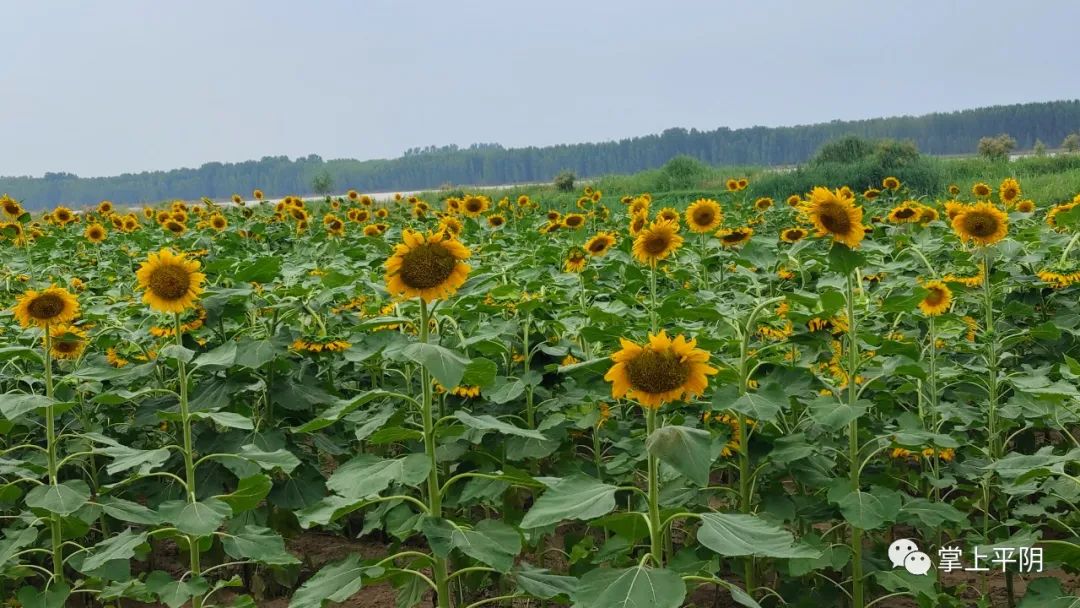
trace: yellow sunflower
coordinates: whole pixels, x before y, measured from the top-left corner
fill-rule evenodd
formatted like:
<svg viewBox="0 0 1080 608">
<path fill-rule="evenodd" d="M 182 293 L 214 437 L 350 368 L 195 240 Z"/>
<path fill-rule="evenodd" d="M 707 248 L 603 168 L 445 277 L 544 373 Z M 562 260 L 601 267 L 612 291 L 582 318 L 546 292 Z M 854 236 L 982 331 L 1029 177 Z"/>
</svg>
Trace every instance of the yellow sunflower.
<svg viewBox="0 0 1080 608">
<path fill-rule="evenodd" d="M 754 233 L 754 229 L 748 227 L 739 227 L 732 229 L 721 229 L 714 234 L 720 241 L 722 246 L 727 247 L 738 247 L 748 242 Z"/>
<path fill-rule="evenodd" d="M 685 216 L 688 224 L 691 231 L 697 233 L 704 233 L 714 231 L 723 221 L 723 213 L 720 205 L 716 200 L 703 198 L 695 201 L 688 207 Z"/>
<path fill-rule="evenodd" d="M 364 226 L 363 231 L 363 236 L 373 237 L 380 236 L 382 233 L 378 225 L 370 224 Z"/>
<path fill-rule="evenodd" d="M 966 208 L 952 220 L 952 227 L 955 233 L 964 241 L 972 240 L 979 245 L 991 245 L 1001 240 L 1006 236 L 1008 228 L 1008 216 L 993 205 L 988 203 L 978 203 Z"/>
<path fill-rule="evenodd" d="M 1001 201 L 1007 205 L 1010 205 L 1017 201 L 1021 195 L 1021 188 L 1019 182 L 1013 178 L 1007 178 L 1001 182 L 999 189 L 999 194 Z"/>
<path fill-rule="evenodd" d="M 718 370 L 708 365 L 710 354 L 706 351 L 696 348 L 696 339 L 687 340 L 682 334 L 671 340 L 663 330 L 657 335 L 649 335 L 647 343 L 640 345 L 625 339 L 620 340 L 622 348 L 611 356 L 614 364 L 603 378 L 612 383 L 612 397 L 617 398 L 627 398 L 635 400 L 643 407 L 657 409 L 665 403 L 701 396 L 708 386 L 708 375 L 716 374 Z"/>
<path fill-rule="evenodd" d="M 429 302 L 437 298 L 451 296 L 464 284 L 471 269 L 463 260 L 470 258 L 470 251 L 461 243 L 443 231 L 423 235 L 410 229 L 405 229 L 402 236 L 403 242 L 395 246 L 394 254 L 385 262 L 387 290 L 393 295 L 408 298 L 418 297 Z"/>
<path fill-rule="evenodd" d="M 950 195 L 954 197 L 960 194 L 960 189 L 958 185 L 954 184 L 950 184 L 948 187 L 948 191 Z"/>
<path fill-rule="evenodd" d="M 53 220 L 60 225 L 65 225 L 76 220 L 74 213 L 69 208 L 62 206 L 58 206 L 52 213 Z"/>
<path fill-rule="evenodd" d="M 162 227 L 169 232 L 178 236 L 184 234 L 188 228 L 182 223 L 173 219 L 169 219 L 164 223 Z"/>
<path fill-rule="evenodd" d="M 900 180 L 897 177 L 889 176 L 884 178 L 882 182 L 882 188 L 890 190 L 896 190 L 900 188 L 901 184 Z"/>
<path fill-rule="evenodd" d="M 893 223 L 913 223 L 919 221 L 920 211 L 917 203 L 913 201 L 905 201 L 892 209 L 888 215 L 888 220 Z"/>
<path fill-rule="evenodd" d="M 648 221 L 646 215 L 633 215 L 628 230 L 632 236 L 637 236 L 644 230 Z"/>
<path fill-rule="evenodd" d="M 799 195 L 794 194 L 789 196 L 786 200 L 788 206 L 793 208 L 797 208 L 803 203 Z"/>
<path fill-rule="evenodd" d="M 12 310 L 15 317 L 22 327 L 45 327 L 49 325 L 64 324 L 69 323 L 75 319 L 79 312 L 79 305 L 77 300 L 67 289 L 51 286 L 41 291 L 28 290 L 19 298 Z"/>
<path fill-rule="evenodd" d="M 225 230 L 228 226 L 228 222 L 224 215 L 216 213 L 210 217 L 209 221 L 210 225 L 214 230 L 219 232 Z"/>
<path fill-rule="evenodd" d="M 657 213 L 656 218 L 659 220 L 669 221 L 677 224 L 680 219 L 680 215 L 678 211 L 673 208 L 668 207 L 662 209 Z"/>
<path fill-rule="evenodd" d="M 989 197 L 992 191 L 990 187 L 984 183 L 980 182 L 973 185 L 972 189 L 972 193 L 978 198 L 985 198 Z"/>
<path fill-rule="evenodd" d="M 638 197 L 632 201 L 627 211 L 632 215 L 647 215 L 650 209 L 651 201 Z"/>
<path fill-rule="evenodd" d="M 50 353 L 53 358 L 73 360 L 78 358 L 84 350 L 86 345 L 86 335 L 85 331 L 77 327 L 65 323 L 49 326 L 49 334 L 51 345 Z"/>
<path fill-rule="evenodd" d="M 345 223 L 339 218 L 332 214 L 327 214 L 324 218 L 324 227 L 329 235 L 332 237 L 339 237 L 345 235 Z"/>
<path fill-rule="evenodd" d="M 917 305 L 923 313 L 929 316 L 937 316 L 947 311 L 951 305 L 952 299 L 952 292 L 944 282 L 939 280 L 933 280 L 928 282 L 923 286 L 928 292 L 924 299 Z"/>
<path fill-rule="evenodd" d="M 98 204 L 97 209 L 100 214 L 105 215 L 111 214 L 114 210 L 114 206 L 112 202 L 107 200 L 103 200 Z"/>
<path fill-rule="evenodd" d="M 966 209 L 967 205 L 961 202 L 954 200 L 949 200 L 944 203 L 945 212 L 950 221 Z"/>
<path fill-rule="evenodd" d="M 475 218 L 486 212 L 490 206 L 490 201 L 487 196 L 477 195 L 467 195 L 464 199 L 461 204 L 462 211 L 466 216 Z"/>
<path fill-rule="evenodd" d="M 589 255 L 595 257 L 601 257 L 607 253 L 609 249 L 615 245 L 616 241 L 616 235 L 612 232 L 602 231 L 595 235 L 586 242 L 584 248 Z"/>
<path fill-rule="evenodd" d="M 452 216 L 448 216 L 441 219 L 439 225 L 439 230 L 442 231 L 447 232 L 452 236 L 459 236 L 462 232 L 464 227 L 462 222 L 457 218 Z"/>
<path fill-rule="evenodd" d="M 774 200 L 769 197 L 761 197 L 756 200 L 754 204 L 755 208 L 760 211 L 764 211 L 770 209 L 774 204 Z"/>
<path fill-rule="evenodd" d="M 1035 209 L 1035 202 L 1029 199 L 1019 201 L 1016 205 L 1016 210 L 1023 213 L 1032 213 Z"/>
<path fill-rule="evenodd" d="M 863 194 L 864 198 L 868 200 L 874 200 L 880 196 L 881 191 L 875 188 L 870 188 L 865 190 Z"/>
<path fill-rule="evenodd" d="M 576 213 L 570 213 L 561 218 L 562 226 L 569 229 L 578 229 L 584 226 L 586 222 L 586 218 L 585 215 Z"/>
<path fill-rule="evenodd" d="M 565 272 L 572 273 L 578 273 L 585 269 L 588 262 L 586 251 L 579 247 L 573 247 L 568 253 L 563 266 Z"/>
<path fill-rule="evenodd" d="M 259 189 L 255 189 L 253 192 L 253 198 L 254 198 L 261 201 L 264 197 L 264 195 L 263 191 Z"/>
<path fill-rule="evenodd" d="M 23 214 L 23 210 L 20 203 L 9 197 L 5 193 L 0 199 L 0 206 L 5 214 L 12 218 L 17 218 Z"/>
<path fill-rule="evenodd" d="M 106 228 L 98 223 L 93 223 L 88 226 L 84 232 L 84 237 L 89 241 L 96 244 L 105 241 L 107 236 Z"/>
<path fill-rule="evenodd" d="M 823 187 L 815 187 L 810 194 L 810 198 L 801 207 L 807 218 L 814 225 L 818 236 L 829 235 L 836 241 L 844 244 L 851 248 L 857 248 L 866 234 L 862 224 L 863 214 L 862 208 L 856 207 L 852 198 L 841 196 L 840 191 L 832 191 Z"/>
<path fill-rule="evenodd" d="M 678 234 L 678 227 L 671 221 L 655 221 L 638 233 L 635 239 L 632 250 L 634 257 L 640 262 L 645 264 L 654 265 L 659 261 L 665 259 L 681 246 L 684 238 Z"/>
<path fill-rule="evenodd" d="M 923 205 L 919 205 L 919 213 L 918 222 L 925 224 L 936 220 L 939 218 L 939 214 L 937 210 L 931 207 Z"/>
<path fill-rule="evenodd" d="M 195 306 L 197 298 L 203 291 L 203 284 L 206 278 L 204 274 L 199 272 L 200 264 L 197 260 L 190 260 L 183 254 L 176 254 L 168 249 L 163 249 L 156 253 L 150 253 L 147 259 L 136 272 L 139 287 L 144 290 L 143 301 L 153 309 L 162 312 L 180 313 Z"/>
<path fill-rule="evenodd" d="M 795 243 L 806 237 L 808 233 L 805 229 L 798 227 L 791 227 L 793 228 L 788 228 L 782 231 L 780 236 L 781 240 L 787 243 Z"/>
<path fill-rule="evenodd" d="M 747 178 L 739 178 L 736 183 L 737 183 L 737 190 L 743 190 L 748 187 L 749 182 Z"/>
</svg>

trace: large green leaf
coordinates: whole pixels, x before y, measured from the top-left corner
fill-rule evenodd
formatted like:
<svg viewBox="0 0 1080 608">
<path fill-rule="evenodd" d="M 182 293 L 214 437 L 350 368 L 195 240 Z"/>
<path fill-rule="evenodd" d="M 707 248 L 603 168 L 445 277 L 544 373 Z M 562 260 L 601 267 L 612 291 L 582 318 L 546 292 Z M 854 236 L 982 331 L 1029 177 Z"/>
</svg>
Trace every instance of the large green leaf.
<svg viewBox="0 0 1080 608">
<path fill-rule="evenodd" d="M 696 484 L 702 486 L 708 485 L 712 463 L 720 451 L 714 448 L 711 434 L 704 430 L 672 425 L 662 427 L 653 432 L 646 440 L 646 449 L 657 458 L 671 466 Z"/>
<path fill-rule="evenodd" d="M 900 514 L 902 520 L 913 523 L 918 521 L 927 526 L 934 528 L 938 527 L 947 522 L 954 523 L 962 523 L 968 520 L 966 515 L 948 503 L 938 502 L 933 502 L 924 498 L 910 499 L 902 508 Z"/>
<path fill-rule="evenodd" d="M 490 520 L 483 520 L 469 529 L 446 519 L 427 517 L 422 524 L 422 529 L 433 551 L 437 556 L 446 558 L 452 549 L 456 548 L 473 558 L 501 572 L 507 572 L 513 567 L 515 558 L 521 550 L 521 536 L 514 528 L 500 521 Z"/>
<path fill-rule="evenodd" d="M 300 426 L 293 428 L 293 432 L 302 433 L 308 433 L 316 431 L 331 425 L 363 405 L 375 399 L 392 395 L 388 391 L 374 390 L 362 394 L 349 400 L 340 400 L 334 405 L 320 413 L 315 418 Z"/>
<path fill-rule="evenodd" d="M 440 384 L 449 389 L 459 386 L 469 363 L 469 359 L 449 349 L 435 344 L 419 343 L 414 343 L 409 345 L 402 351 L 404 356 L 424 366 Z"/>
<path fill-rule="evenodd" d="M 379 494 L 394 482 L 415 486 L 427 478 L 430 467 L 430 462 L 426 454 L 418 453 L 395 459 L 382 459 L 370 454 L 359 455 L 335 470 L 327 481 L 327 488 L 345 497 L 352 498 L 367 498 Z"/>
<path fill-rule="evenodd" d="M 138 503 L 110 496 L 99 497 L 98 502 L 106 514 L 121 521 L 146 525 L 158 525 L 161 521 L 160 516 L 154 511 Z"/>
<path fill-rule="evenodd" d="M 836 501 L 846 521 L 859 528 L 866 530 L 876 529 L 888 522 L 894 521 L 899 509 L 899 503 L 893 508 L 890 500 L 884 500 L 872 492 L 861 491 L 851 491 Z"/>
<path fill-rule="evenodd" d="M 746 556 L 753 555 L 761 557 L 788 558 L 816 558 L 821 554 L 812 548 L 795 543 L 793 535 L 784 529 L 769 523 L 754 515 L 746 514 L 716 513 L 705 513 L 700 516 L 701 524 L 697 532 L 697 539 L 702 545 L 723 556 Z"/>
<path fill-rule="evenodd" d="M 36 509 L 41 509 L 64 516 L 69 515 L 84 506 L 90 500 L 90 490 L 88 485 L 80 480 L 73 480 L 63 482 L 57 485 L 39 485 L 30 490 L 25 497 L 25 502 L 28 507 Z"/>
<path fill-rule="evenodd" d="M 39 408 L 44 408 L 51 404 L 56 404 L 56 401 L 43 395 L 37 395 L 18 393 L 5 393 L 0 395 L 0 412 L 7 420 L 14 420 L 18 417 Z"/>
<path fill-rule="evenodd" d="M 39 531 L 31 526 L 17 531 L 13 530 L 5 531 L 6 537 L 0 541 L 0 564 L 4 564 L 15 563 L 11 561 L 16 553 L 36 540 Z"/>
<path fill-rule="evenodd" d="M 253 445 L 245 445 L 240 448 L 238 455 L 258 465 L 265 470 L 272 470 L 279 467 L 283 472 L 288 473 L 292 472 L 300 463 L 299 459 L 286 449 L 279 449 L 272 451 L 265 451 Z"/>
<path fill-rule="evenodd" d="M 548 438 L 538 431 L 529 429 L 521 428 L 499 420 L 492 416 L 486 414 L 475 416 L 462 410 L 458 410 L 453 415 L 464 424 L 474 429 L 494 431 L 503 434 L 523 437 L 542 441 Z"/>
<path fill-rule="evenodd" d="M 620 569 L 596 568 L 583 576 L 574 594 L 575 608 L 678 608 L 682 605 L 686 592 L 685 584 L 677 573 L 662 569 L 651 569 L 639 566 Z"/>
<path fill-rule="evenodd" d="M 593 478 L 582 475 L 576 475 L 561 479 L 540 480 L 550 486 L 526 514 L 522 520 L 521 527 L 525 529 L 545 526 L 572 519 L 589 520 L 610 513 L 616 507 L 615 496 L 618 487 L 603 483 Z"/>
<path fill-rule="evenodd" d="M 50 585 L 44 590 L 39 590 L 34 587 L 26 586 L 20 588 L 17 595 L 18 603 L 22 608 L 64 608 L 71 591 L 67 583 L 60 581 Z"/>
<path fill-rule="evenodd" d="M 198 356 L 193 362 L 193 367 L 215 367 L 226 368 L 230 367 L 235 363 L 237 352 L 237 345 L 234 341 L 229 341 L 209 351 Z"/>
<path fill-rule="evenodd" d="M 230 506 L 225 502 L 216 498 L 209 498 L 205 500 L 191 503 L 180 500 L 174 500 L 165 502 L 160 505 L 158 510 L 164 520 L 169 522 L 182 533 L 197 536 L 205 536 L 211 534 L 219 528 L 226 518 L 233 514 Z"/>
<path fill-rule="evenodd" d="M 487 387 L 492 383 L 498 371 L 497 365 L 492 361 L 482 357 L 478 357 L 469 362 L 464 371 L 460 384 L 470 386 Z"/>
<path fill-rule="evenodd" d="M 550 599 L 560 595 L 569 597 L 574 593 L 579 581 L 573 577 L 552 574 L 549 570 L 538 568 L 526 562 L 522 562 L 513 574 L 514 579 L 521 590 L 535 597 L 543 599 Z"/>
<path fill-rule="evenodd" d="M 788 404 L 788 398 L 786 393 L 780 385 L 774 382 L 762 387 L 756 392 L 748 392 L 726 406 L 718 404 L 737 413 L 741 413 L 756 421 L 764 423 L 774 421 L 776 417 Z"/>
<path fill-rule="evenodd" d="M 135 554 L 136 548 L 145 543 L 147 538 L 147 533 L 143 532 L 136 534 L 130 528 L 110 537 L 94 546 L 89 556 L 83 562 L 80 568 L 81 572 L 89 572 L 101 567 L 111 560 L 130 560 Z"/>
<path fill-rule="evenodd" d="M 248 559 L 271 565 L 284 565 L 300 563 L 298 559 L 286 551 L 283 539 L 275 532 L 268 528 L 249 524 L 234 534 L 230 534 L 224 537 L 222 543 L 225 552 L 231 557 L 237 559 Z"/>
<path fill-rule="evenodd" d="M 210 589 L 205 579 L 200 577 L 177 580 L 173 579 L 168 573 L 158 570 L 150 573 L 146 580 L 146 589 L 158 596 L 161 601 L 171 608 L 179 608 L 185 604 L 196 594 L 203 594 Z"/>
<path fill-rule="evenodd" d="M 254 429 L 254 424 L 249 418 L 240 414 L 231 412 L 209 411 L 191 413 L 191 418 L 195 420 L 211 420 L 218 425 L 227 428 L 235 428 L 245 430 L 250 430 Z"/>
<path fill-rule="evenodd" d="M 170 453 L 165 447 L 152 450 L 140 450 L 117 444 L 94 450 L 94 452 L 110 457 L 112 461 L 106 466 L 106 470 L 111 476 L 137 467 L 139 475 L 144 475 L 163 465 L 168 460 Z"/>
<path fill-rule="evenodd" d="M 382 573 L 361 564 L 362 557 L 358 554 L 353 554 L 343 560 L 326 565 L 296 591 L 289 604 L 289 608 L 322 608 L 325 602 L 343 602 L 359 591 L 362 587 L 363 576 L 376 576 Z"/>
<path fill-rule="evenodd" d="M 229 494 L 216 496 L 231 507 L 233 514 L 237 514 L 257 507 L 269 493 L 273 485 L 272 481 L 267 475 L 257 474 L 240 480 L 235 491 Z"/>
</svg>

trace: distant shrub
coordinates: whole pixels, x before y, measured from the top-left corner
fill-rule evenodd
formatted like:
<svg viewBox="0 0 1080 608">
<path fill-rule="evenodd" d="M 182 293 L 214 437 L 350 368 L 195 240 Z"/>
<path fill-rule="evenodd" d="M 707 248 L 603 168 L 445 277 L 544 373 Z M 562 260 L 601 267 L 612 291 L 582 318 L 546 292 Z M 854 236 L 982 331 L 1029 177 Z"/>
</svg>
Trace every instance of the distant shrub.
<svg viewBox="0 0 1080 608">
<path fill-rule="evenodd" d="M 984 137 L 979 140 L 977 151 L 979 155 L 990 160 L 998 161 L 1007 159 L 1009 154 L 1014 150 L 1017 144 L 1016 140 L 1007 134 L 1004 133 L 994 137 Z"/>
<path fill-rule="evenodd" d="M 709 167 L 700 161 L 690 156 L 681 155 L 672 158 L 661 168 L 654 190 L 663 191 L 680 190 L 699 186 L 701 182 L 710 172 Z"/>
<path fill-rule="evenodd" d="M 1080 133 L 1071 133 L 1064 138 L 1061 146 L 1067 153 L 1075 153 L 1080 151 Z"/>
<path fill-rule="evenodd" d="M 558 191 L 565 192 L 573 191 L 576 179 L 576 175 L 570 171 L 563 171 L 554 178 L 553 183 L 555 187 Z"/>
<path fill-rule="evenodd" d="M 834 163 L 852 163 L 860 161 L 871 155 L 875 152 L 875 144 L 871 141 L 857 136 L 851 135 L 828 142 L 821 146 L 810 162 L 811 164 Z"/>
</svg>

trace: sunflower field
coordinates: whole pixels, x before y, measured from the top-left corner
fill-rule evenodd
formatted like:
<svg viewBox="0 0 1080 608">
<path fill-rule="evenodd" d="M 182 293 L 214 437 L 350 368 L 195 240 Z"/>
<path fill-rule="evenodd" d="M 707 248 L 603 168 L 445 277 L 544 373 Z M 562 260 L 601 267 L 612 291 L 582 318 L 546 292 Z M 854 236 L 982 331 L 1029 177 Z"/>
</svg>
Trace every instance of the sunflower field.
<svg viewBox="0 0 1080 608">
<path fill-rule="evenodd" d="M 5 606 L 261 606 L 317 608 L 322 606 L 660 608 L 687 606 L 1076 607 L 1080 550 L 1080 200 L 1028 201 L 1016 179 L 916 193 L 892 176 L 862 192 L 820 187 L 779 200 L 749 197 L 746 179 L 733 178 L 711 198 L 584 189 L 568 201 L 548 189 L 456 196 L 442 193 L 378 200 L 354 191 L 339 197 L 182 202 L 128 210 L 104 201 L 95 208 L 31 214 L 11 196 L 0 200 L 0 593 Z M 920 573 L 897 564 L 890 547 L 911 539 L 936 565 Z M 991 563 L 1008 549 L 1022 558 Z M 981 551 L 985 570 L 967 570 Z"/>
</svg>

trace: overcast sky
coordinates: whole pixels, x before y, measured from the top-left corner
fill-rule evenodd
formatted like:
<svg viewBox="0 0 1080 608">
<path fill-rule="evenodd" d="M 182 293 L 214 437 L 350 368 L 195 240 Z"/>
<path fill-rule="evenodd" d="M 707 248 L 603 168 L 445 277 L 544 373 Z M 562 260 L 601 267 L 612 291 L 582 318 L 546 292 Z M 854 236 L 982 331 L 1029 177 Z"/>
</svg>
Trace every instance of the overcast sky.
<svg viewBox="0 0 1080 608">
<path fill-rule="evenodd" d="M 720 126 L 785 125 L 1080 97 L 1079 1 L 1058 0 L 1018 3 L 1014 0 L 910 2 L 844 1 L 564 1 L 249 1 L 193 0 L 165 2 L 103 0 L 99 2 L 2 2 L 0 15 L 0 176 L 66 171 L 88 176 L 196 166 L 208 161 L 241 161 L 271 155 L 371 158 L 393 157 L 414 146 L 497 142 L 511 147 L 604 140 L 654 133 L 673 126 L 714 129 Z"/>
</svg>

